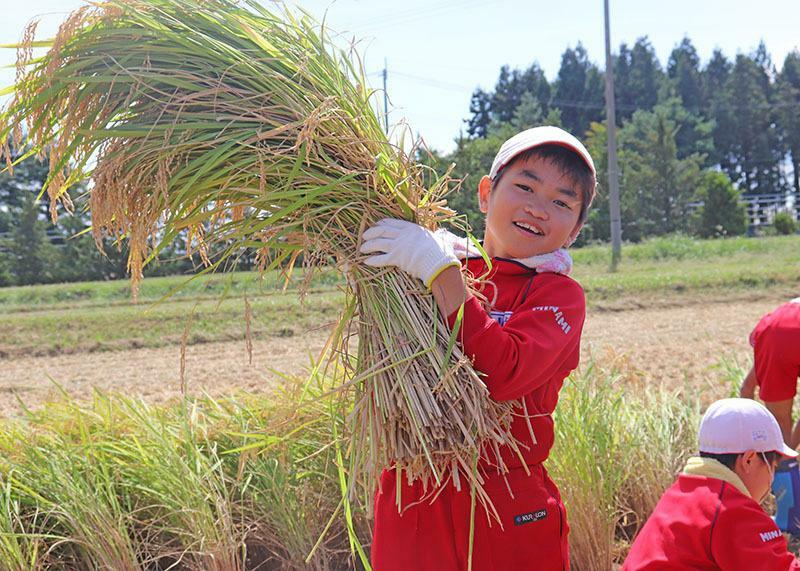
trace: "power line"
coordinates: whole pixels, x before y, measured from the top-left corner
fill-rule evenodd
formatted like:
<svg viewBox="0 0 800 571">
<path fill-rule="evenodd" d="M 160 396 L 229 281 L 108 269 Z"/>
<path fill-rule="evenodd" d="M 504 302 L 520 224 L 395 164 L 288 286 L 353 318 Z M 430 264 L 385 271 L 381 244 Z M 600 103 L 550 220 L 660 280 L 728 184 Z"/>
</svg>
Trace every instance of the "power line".
<svg viewBox="0 0 800 571">
<path fill-rule="evenodd" d="M 394 75 L 406 78 L 424 84 L 442 89 L 449 90 L 462 91 L 470 88 L 466 86 L 442 81 L 437 79 L 420 76 L 392 70 L 393 74 Z"/>
<path fill-rule="evenodd" d="M 465 10 L 494 3 L 492 0 L 457 0 L 427 6 L 423 8 L 416 8 L 390 14 L 385 14 L 367 19 L 350 27 L 351 32 L 377 31 L 382 29 L 400 26 L 416 22 L 422 19 L 438 16 L 457 10 Z"/>
<path fill-rule="evenodd" d="M 440 79 L 407 73 L 392 68 L 392 74 L 427 86 L 448 91 L 461 92 L 467 90 L 471 92 L 478 87 L 444 81 Z M 548 106 L 587 109 L 605 109 L 605 103 L 601 101 L 583 100 L 552 99 L 547 102 Z M 796 107 L 797 103 L 789 102 L 774 102 L 760 105 L 714 105 L 715 110 L 735 111 L 744 108 L 758 110 L 770 110 Z M 648 109 L 634 104 L 621 103 L 617 101 L 615 106 L 617 110 L 633 112 L 639 110 L 646 110 Z M 368 77 L 382 75 L 384 70 L 376 70 L 365 75 Z M 615 99 L 619 99 L 618 95 Z"/>
</svg>

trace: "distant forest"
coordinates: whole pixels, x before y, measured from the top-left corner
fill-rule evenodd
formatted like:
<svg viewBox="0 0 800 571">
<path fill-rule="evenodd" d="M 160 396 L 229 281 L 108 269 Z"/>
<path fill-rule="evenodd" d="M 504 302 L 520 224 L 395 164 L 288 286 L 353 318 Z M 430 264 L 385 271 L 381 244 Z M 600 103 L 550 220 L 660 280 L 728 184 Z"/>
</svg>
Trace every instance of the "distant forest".
<svg viewBox="0 0 800 571">
<path fill-rule="evenodd" d="M 702 62 L 688 37 L 677 45 L 663 66 L 647 38 L 641 38 L 632 46 L 621 44 L 614 59 L 623 235 L 629 242 L 671 233 L 683 233 L 704 238 L 743 234 L 749 229 L 742 196 L 779 196 L 777 211 L 792 193 L 800 207 L 800 52 L 791 52 L 777 67 L 763 43 L 753 52 L 730 59 L 717 50 L 707 62 Z M 451 206 L 468 216 L 476 235 L 482 235 L 482 216 L 478 211 L 474 189 L 480 176 L 488 172 L 493 157 L 504 140 L 519 130 L 541 124 L 560 125 L 583 140 L 596 161 L 601 189 L 579 243 L 609 240 L 609 221 L 606 186 L 607 174 L 604 75 L 580 44 L 563 52 L 558 76 L 549 81 L 537 63 L 520 70 L 502 66 L 493 91 L 476 90 L 472 96 L 464 132 L 452 154 L 420 157 L 441 169 L 455 161 L 455 176 L 466 177 L 461 191 L 451 196 Z M 126 248 L 104 243 L 105 256 L 99 253 L 87 229 L 91 221 L 85 211 L 61 217 L 55 227 L 47 220 L 47 206 L 35 200 L 49 167 L 31 158 L 15 168 L 15 177 L 0 173 L 0 286 L 120 278 L 126 274 Z M 145 271 L 147 275 L 189 272 L 193 261 L 183 259 L 184 245 L 178 241 Z M 796 211 L 776 212 L 769 232 L 795 232 Z M 251 269 L 253 259 L 245 254 L 238 262 L 240 269 Z M 79 206 L 83 187 L 71 191 Z"/>
<path fill-rule="evenodd" d="M 624 240 L 637 241 L 649 236 L 680 232 L 706 237 L 740 234 L 747 230 L 740 196 L 773 195 L 781 205 L 791 192 L 800 206 L 800 55 L 795 50 L 776 66 L 762 41 L 754 52 L 730 59 L 718 50 L 704 63 L 689 38 L 682 39 L 663 66 L 646 36 L 631 46 L 622 43 L 613 59 Z M 474 90 L 464 134 L 453 153 L 435 158 L 443 164 L 456 162 L 456 175 L 472 174 L 461 193 L 451 201 L 459 211 L 468 213 L 471 223 L 480 232 L 481 220 L 473 194 L 478 177 L 489 170 L 493 156 L 504 139 L 522 129 L 539 124 L 559 125 L 582 139 L 597 162 L 600 191 L 583 240 L 608 240 L 607 176 L 604 71 L 590 61 L 588 52 L 580 44 L 563 52 L 557 77 L 549 81 L 536 62 L 526 69 L 501 68 L 494 91 Z M 778 229 L 785 231 L 798 214 L 789 211 L 778 214 Z"/>
</svg>

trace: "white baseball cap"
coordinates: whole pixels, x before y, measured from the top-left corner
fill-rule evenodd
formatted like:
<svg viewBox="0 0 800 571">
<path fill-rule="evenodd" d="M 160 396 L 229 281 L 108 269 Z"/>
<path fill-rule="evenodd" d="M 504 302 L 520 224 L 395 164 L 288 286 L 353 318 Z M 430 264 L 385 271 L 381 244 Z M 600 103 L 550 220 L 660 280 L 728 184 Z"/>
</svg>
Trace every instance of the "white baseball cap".
<svg viewBox="0 0 800 571">
<path fill-rule="evenodd" d="M 706 411 L 700 424 L 698 438 L 700 451 L 717 454 L 737 454 L 752 450 L 758 452 L 776 452 L 787 457 L 797 457 L 799 453 L 784 443 L 779 425 L 773 415 L 761 404 L 751 399 L 743 398 L 729 398 L 719 400 L 711 404 Z"/>
<path fill-rule="evenodd" d="M 522 131 L 504 142 L 494 159 L 489 175 L 490 179 L 494 180 L 497 175 L 514 157 L 523 152 L 538 146 L 547 145 L 557 145 L 570 149 L 579 155 L 590 169 L 592 176 L 596 179 L 596 171 L 593 160 L 584 145 L 575 137 L 562 129 L 552 126 L 539 126 Z"/>
</svg>

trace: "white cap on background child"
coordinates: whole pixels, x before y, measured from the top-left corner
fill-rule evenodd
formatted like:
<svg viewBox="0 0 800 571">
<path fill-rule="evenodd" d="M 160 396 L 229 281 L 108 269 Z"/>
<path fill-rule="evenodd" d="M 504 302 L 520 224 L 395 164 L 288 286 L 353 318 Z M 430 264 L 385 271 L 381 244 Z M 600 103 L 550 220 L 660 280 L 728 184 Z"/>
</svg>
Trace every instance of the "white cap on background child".
<svg viewBox="0 0 800 571">
<path fill-rule="evenodd" d="M 709 406 L 701 422 L 698 437 L 700 451 L 717 454 L 737 454 L 752 450 L 758 452 L 769 452 L 774 451 L 788 457 L 797 457 L 798 453 L 785 444 L 779 425 L 773 415 L 761 404 L 751 399 L 743 398 L 729 398 L 716 401 Z"/>
<path fill-rule="evenodd" d="M 514 157 L 523 152 L 541 145 L 558 145 L 572 150 L 580 156 L 589 168 L 593 176 L 596 177 L 596 170 L 592 159 L 588 151 L 578 139 L 562 129 L 552 126 L 539 126 L 520 132 L 509 139 L 503 144 L 495 157 L 488 178 L 494 180 L 500 170 L 510 162 Z"/>
</svg>

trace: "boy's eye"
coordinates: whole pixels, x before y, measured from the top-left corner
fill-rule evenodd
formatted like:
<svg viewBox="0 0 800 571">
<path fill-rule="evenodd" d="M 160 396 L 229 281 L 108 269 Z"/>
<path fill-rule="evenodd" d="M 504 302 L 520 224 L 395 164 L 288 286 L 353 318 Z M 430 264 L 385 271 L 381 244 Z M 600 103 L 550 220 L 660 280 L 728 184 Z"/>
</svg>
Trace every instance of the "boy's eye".
<svg viewBox="0 0 800 571">
<path fill-rule="evenodd" d="M 529 186 L 522 184 L 518 184 L 520 183 L 516 184 L 517 187 L 526 192 L 532 192 L 532 190 Z"/>
<path fill-rule="evenodd" d="M 554 203 L 559 206 L 562 207 L 569 209 L 570 209 L 570 206 L 566 203 L 563 201 L 559 200 L 555 200 Z"/>
</svg>

